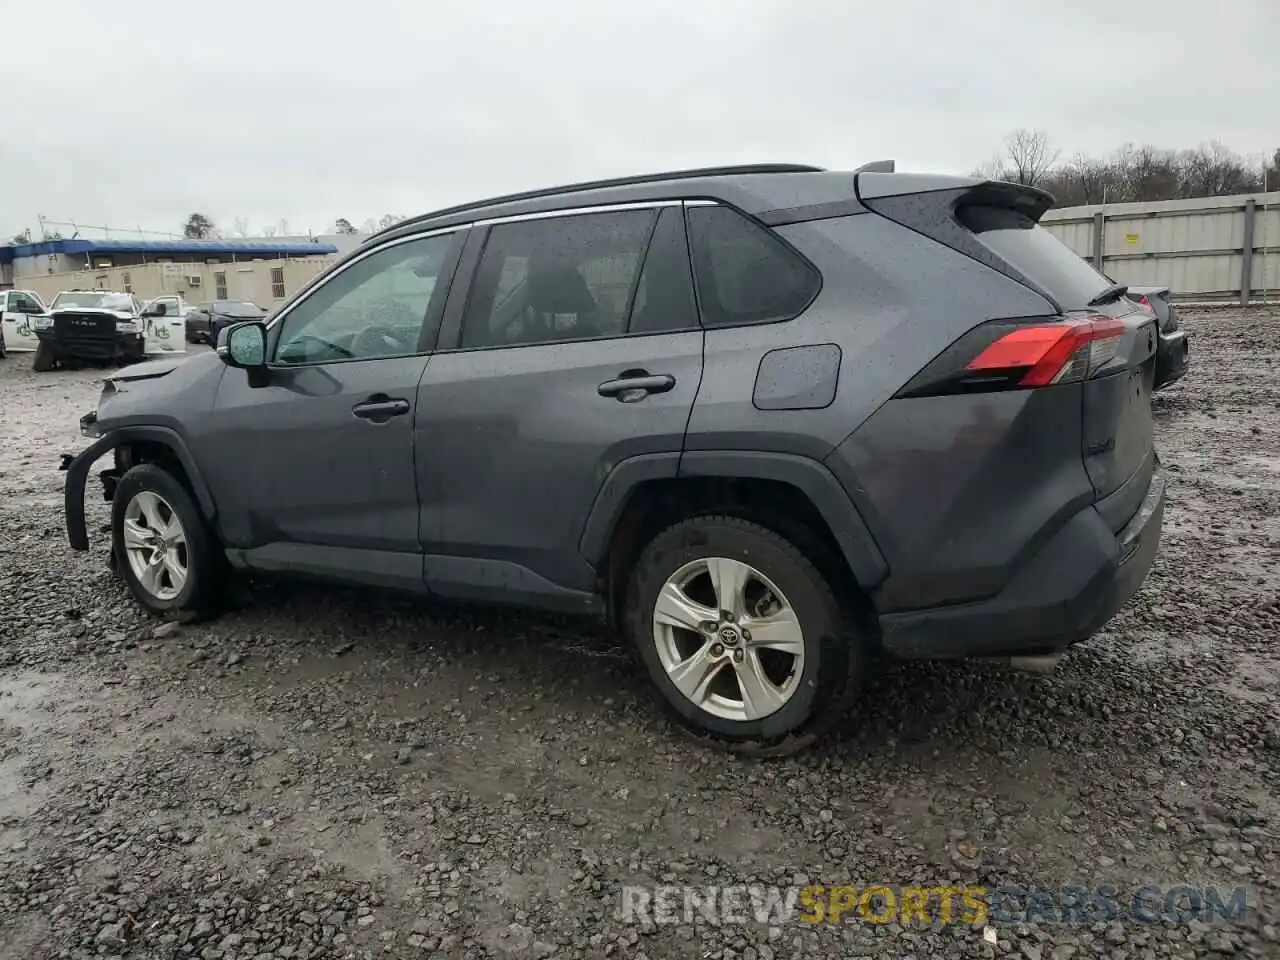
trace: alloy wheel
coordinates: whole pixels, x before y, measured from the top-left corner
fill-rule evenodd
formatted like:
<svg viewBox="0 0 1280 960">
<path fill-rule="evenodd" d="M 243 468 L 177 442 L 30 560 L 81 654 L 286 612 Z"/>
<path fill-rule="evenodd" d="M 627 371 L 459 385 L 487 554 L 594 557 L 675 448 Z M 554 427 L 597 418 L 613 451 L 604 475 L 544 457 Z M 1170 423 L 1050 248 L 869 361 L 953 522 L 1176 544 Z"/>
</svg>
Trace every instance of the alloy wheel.
<svg viewBox="0 0 1280 960">
<path fill-rule="evenodd" d="M 180 594 L 187 581 L 189 573 L 189 550 L 185 531 L 171 504 L 154 491 L 144 490 L 136 494 L 126 506 L 123 523 L 123 541 L 129 566 L 142 588 L 155 599 L 163 601 L 172 600 Z"/>
<path fill-rule="evenodd" d="M 682 566 L 666 581 L 659 593 L 653 610 L 653 637 L 660 661 L 673 685 L 690 701 L 717 718 L 742 721 L 756 720 L 779 711 L 794 695 L 804 668 L 804 637 L 798 616 L 780 589 L 755 567 L 736 559 L 718 557 L 695 560 Z"/>
</svg>

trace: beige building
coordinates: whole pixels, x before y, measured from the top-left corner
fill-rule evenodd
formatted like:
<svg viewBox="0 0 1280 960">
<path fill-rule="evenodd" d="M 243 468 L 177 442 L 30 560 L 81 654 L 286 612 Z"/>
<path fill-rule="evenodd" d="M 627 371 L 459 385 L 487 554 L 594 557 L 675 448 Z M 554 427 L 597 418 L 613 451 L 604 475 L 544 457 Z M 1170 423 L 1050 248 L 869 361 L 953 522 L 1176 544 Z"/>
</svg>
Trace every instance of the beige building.
<svg viewBox="0 0 1280 960">
<path fill-rule="evenodd" d="M 335 259 L 337 247 L 317 242 L 229 241 L 122 241 L 58 240 L 0 248 L 0 286 L 34 290 L 47 301 L 63 290 L 79 288 L 129 291 L 146 300 L 165 293 L 178 294 L 191 303 L 217 299 L 244 299 L 268 309 L 292 294 Z"/>
</svg>

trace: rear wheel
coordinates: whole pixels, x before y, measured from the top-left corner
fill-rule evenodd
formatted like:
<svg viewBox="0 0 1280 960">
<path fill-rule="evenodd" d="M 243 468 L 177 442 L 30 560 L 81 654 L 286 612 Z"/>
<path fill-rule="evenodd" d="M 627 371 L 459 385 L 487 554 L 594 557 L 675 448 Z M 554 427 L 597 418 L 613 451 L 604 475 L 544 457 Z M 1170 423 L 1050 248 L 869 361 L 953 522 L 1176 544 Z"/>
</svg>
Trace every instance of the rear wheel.
<svg viewBox="0 0 1280 960">
<path fill-rule="evenodd" d="M 656 537 L 643 551 L 631 575 L 624 622 L 628 638 L 668 713 L 683 730 L 702 740 L 755 756 L 779 756 L 805 749 L 842 718 L 857 688 L 864 646 L 821 571 L 791 541 L 762 526 L 732 517 L 696 517 L 675 525 Z"/>
<path fill-rule="evenodd" d="M 37 372 L 47 372 L 53 370 L 55 366 L 55 358 L 52 349 L 42 342 L 37 347 L 33 361 L 33 370 Z"/>
<path fill-rule="evenodd" d="M 136 599 L 154 612 L 187 611 L 202 614 L 213 612 L 224 582 L 224 563 L 216 542 L 187 489 L 178 479 L 157 464 L 142 464 L 129 469 L 117 483 L 112 502 L 112 539 L 115 564 Z"/>
</svg>

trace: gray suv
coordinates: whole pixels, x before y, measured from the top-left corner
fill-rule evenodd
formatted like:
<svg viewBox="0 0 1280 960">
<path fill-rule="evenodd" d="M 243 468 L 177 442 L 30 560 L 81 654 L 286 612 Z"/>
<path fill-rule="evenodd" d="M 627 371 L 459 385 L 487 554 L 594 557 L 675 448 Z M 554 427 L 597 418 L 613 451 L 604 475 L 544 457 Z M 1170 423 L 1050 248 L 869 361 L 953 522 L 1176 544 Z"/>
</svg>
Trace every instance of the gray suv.
<svg viewBox="0 0 1280 960">
<path fill-rule="evenodd" d="M 66 463 L 66 525 L 73 548 L 88 549 L 83 496 L 90 465 L 111 450 L 115 463 L 100 474 L 112 509 L 112 558 L 137 600 L 154 611 L 213 609 L 229 570 L 294 573 L 446 597 L 608 616 L 625 637 L 663 705 L 686 731 L 744 752 L 769 755 L 800 749 L 839 722 L 872 650 L 915 657 L 1052 657 L 1099 629 L 1141 585 L 1158 546 L 1165 488 L 1152 441 L 1154 319 L 1037 224 L 1053 198 L 1035 189 L 978 179 L 774 165 L 677 172 L 537 191 L 443 210 L 388 228 L 316 278 L 271 318 L 221 330 L 216 353 L 131 368 L 111 378 L 81 431 L 97 440 Z"/>
</svg>

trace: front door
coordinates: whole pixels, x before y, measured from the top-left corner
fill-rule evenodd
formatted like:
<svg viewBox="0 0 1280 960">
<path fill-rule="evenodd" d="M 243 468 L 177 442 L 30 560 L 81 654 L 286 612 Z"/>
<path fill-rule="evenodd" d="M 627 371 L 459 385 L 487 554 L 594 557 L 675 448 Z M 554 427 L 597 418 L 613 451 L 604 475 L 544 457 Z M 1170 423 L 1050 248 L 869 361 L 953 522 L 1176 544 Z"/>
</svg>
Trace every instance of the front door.
<svg viewBox="0 0 1280 960">
<path fill-rule="evenodd" d="M 179 296 L 160 296 L 153 300 L 148 306 L 164 305 L 166 309 L 164 316 L 152 316 L 142 318 L 144 337 L 144 353 L 149 356 L 165 355 L 173 353 L 185 352 L 186 339 L 185 334 L 184 302 Z"/>
<path fill-rule="evenodd" d="M 427 364 L 427 349 L 447 292 L 445 281 L 459 236 L 449 233 L 387 244 L 346 266 L 280 315 L 269 336 L 272 360 L 267 384 L 253 387 L 245 371 L 230 368 L 223 374 L 216 397 L 207 449 L 221 529 L 226 542 L 249 567 L 294 569 L 393 586 L 421 588 L 421 548 L 417 531 L 418 499 L 414 463 L 414 429 L 418 383 Z"/>
<path fill-rule="evenodd" d="M 622 459 L 655 453 L 673 477 L 702 372 L 703 339 L 694 303 L 680 205 L 633 209 L 517 221 L 490 226 L 463 309 L 452 299 L 438 350 L 429 364 L 418 393 L 417 456 L 426 578 L 433 591 L 451 596 L 490 595 L 497 584 L 514 600 L 574 609 L 586 602 L 594 584 L 591 562 L 578 550 L 584 524 L 606 473 Z"/>
<path fill-rule="evenodd" d="M 33 318 L 47 312 L 45 306 L 35 294 L 25 291 L 0 291 L 0 322 L 6 352 L 34 352 L 39 343 L 34 328 Z"/>
</svg>

